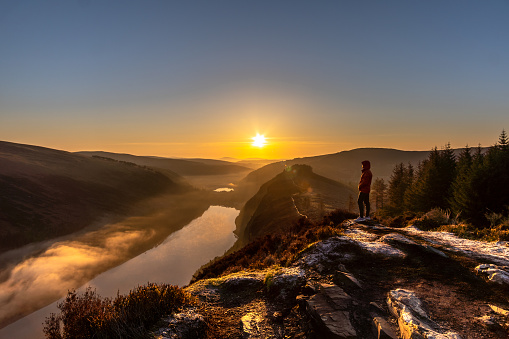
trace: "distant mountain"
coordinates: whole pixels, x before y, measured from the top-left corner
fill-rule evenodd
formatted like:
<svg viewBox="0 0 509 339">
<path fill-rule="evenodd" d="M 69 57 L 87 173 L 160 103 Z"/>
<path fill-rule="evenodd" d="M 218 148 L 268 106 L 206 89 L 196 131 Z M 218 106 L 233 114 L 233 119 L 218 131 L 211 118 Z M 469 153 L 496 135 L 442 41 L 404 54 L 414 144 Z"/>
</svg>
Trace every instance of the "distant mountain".
<svg viewBox="0 0 509 339">
<path fill-rule="evenodd" d="M 257 169 L 266 165 L 278 162 L 282 161 L 281 160 L 267 159 L 244 159 L 236 162 L 237 164 L 254 169 Z"/>
<path fill-rule="evenodd" d="M 253 194 L 266 182 L 282 171 L 286 166 L 290 166 L 296 164 L 305 164 L 311 166 L 314 172 L 325 177 L 348 184 L 353 187 L 357 185 L 361 172 L 361 162 L 364 160 L 370 160 L 372 165 L 373 178 L 382 178 L 387 181 L 389 180 L 395 165 L 400 163 L 418 165 L 418 163 L 428 157 L 429 151 L 404 151 L 392 149 L 378 148 L 361 148 L 348 151 L 343 151 L 338 153 L 311 157 L 297 158 L 290 160 L 282 161 L 269 164 L 249 173 L 239 184 L 239 191 L 243 191 L 245 195 Z"/>
<path fill-rule="evenodd" d="M 47 148 L 0 141 L 0 251 L 20 246 L 35 241 L 43 240 L 73 232 L 91 224 L 110 214 L 124 213 L 134 204 L 145 198 L 168 192 L 181 192 L 189 189 L 157 171 L 130 163 L 90 157 Z M 174 173 L 169 173 L 174 177 L 179 177 Z"/>
<path fill-rule="evenodd" d="M 237 228 L 236 233 L 239 238 L 239 242 L 243 245 L 256 238 L 291 225 L 303 216 L 313 221 L 318 221 L 326 214 L 336 209 L 348 209 L 350 200 L 357 193 L 354 189 L 338 182 L 314 173 L 311 167 L 306 165 L 294 165 L 282 171 L 272 179 L 262 185 L 258 192 L 245 204 L 236 220 Z"/>
<path fill-rule="evenodd" d="M 170 170 L 182 176 L 222 175 L 227 174 L 247 172 L 252 169 L 226 161 L 209 159 L 179 159 L 144 156 L 137 156 L 128 154 L 124 154 L 96 151 L 83 151 L 76 153 L 90 157 L 95 156 L 110 158 L 121 161 L 131 162 L 139 165 L 168 170 Z"/>
</svg>

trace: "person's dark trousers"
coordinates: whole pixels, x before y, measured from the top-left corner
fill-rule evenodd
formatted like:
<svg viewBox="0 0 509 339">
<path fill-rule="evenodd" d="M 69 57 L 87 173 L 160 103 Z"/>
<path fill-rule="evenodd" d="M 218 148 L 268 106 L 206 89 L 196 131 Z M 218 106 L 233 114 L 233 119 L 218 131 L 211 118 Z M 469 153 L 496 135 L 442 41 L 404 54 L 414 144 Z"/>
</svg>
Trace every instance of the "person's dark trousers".
<svg viewBox="0 0 509 339">
<path fill-rule="evenodd" d="M 366 207 L 366 217 L 369 217 L 370 215 L 370 210 L 369 193 L 359 192 L 358 200 L 359 212 L 360 213 L 359 215 L 360 217 L 364 217 L 364 204 Z"/>
</svg>

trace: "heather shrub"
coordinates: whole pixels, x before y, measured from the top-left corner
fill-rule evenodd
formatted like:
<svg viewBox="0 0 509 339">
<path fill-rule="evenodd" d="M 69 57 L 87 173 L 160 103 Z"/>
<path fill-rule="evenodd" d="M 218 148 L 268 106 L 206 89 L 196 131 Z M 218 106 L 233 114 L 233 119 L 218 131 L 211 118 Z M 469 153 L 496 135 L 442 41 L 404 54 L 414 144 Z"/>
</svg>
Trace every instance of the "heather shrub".
<svg viewBox="0 0 509 339">
<path fill-rule="evenodd" d="M 441 226 L 441 224 L 435 220 L 430 218 L 418 218 L 420 219 L 416 219 L 411 223 L 415 226 L 421 230 L 426 231 L 434 230 L 435 229 Z"/>
<path fill-rule="evenodd" d="M 492 228 L 488 228 L 480 229 L 470 224 L 461 223 L 463 224 L 443 225 L 436 229 L 436 231 L 441 231 L 450 232 L 462 238 L 475 240 L 492 241 L 509 241 L 509 230 L 505 229 L 501 226 L 496 227 Z"/>
<path fill-rule="evenodd" d="M 182 307 L 194 303 L 194 299 L 177 286 L 164 284 L 160 285 L 148 283 L 148 285 L 139 287 L 134 290 L 130 291 L 128 295 L 119 295 L 114 299 L 100 297 L 95 291 L 90 288 L 80 295 L 75 291 L 70 291 L 64 301 L 57 306 L 60 310 L 60 314 L 52 314 L 45 320 L 44 333 L 46 338 L 55 339 L 80 338 L 141 338 L 146 337 L 150 327 L 159 321 L 161 317 L 176 311 Z"/>
<path fill-rule="evenodd" d="M 502 213 L 500 213 L 490 212 L 485 214 L 486 219 L 490 222 L 491 229 L 492 228 L 500 227 L 500 229 L 504 230 L 508 230 L 509 228 L 509 217 L 508 217 Z M 509 214 L 509 207 L 505 208 L 507 214 Z"/>
<path fill-rule="evenodd" d="M 445 210 L 439 208 L 435 208 L 424 214 L 422 217 L 413 220 L 412 224 L 420 229 L 425 231 L 432 230 L 436 229 L 443 225 L 457 224 L 458 216 L 451 218 L 451 211 Z"/>
<path fill-rule="evenodd" d="M 395 216 L 391 216 L 388 214 L 382 213 L 382 211 L 377 211 L 376 214 L 376 218 L 380 223 L 385 225 L 389 227 L 400 228 L 402 228 L 408 226 L 409 222 L 415 219 L 416 215 L 415 213 L 409 212 Z"/>
</svg>

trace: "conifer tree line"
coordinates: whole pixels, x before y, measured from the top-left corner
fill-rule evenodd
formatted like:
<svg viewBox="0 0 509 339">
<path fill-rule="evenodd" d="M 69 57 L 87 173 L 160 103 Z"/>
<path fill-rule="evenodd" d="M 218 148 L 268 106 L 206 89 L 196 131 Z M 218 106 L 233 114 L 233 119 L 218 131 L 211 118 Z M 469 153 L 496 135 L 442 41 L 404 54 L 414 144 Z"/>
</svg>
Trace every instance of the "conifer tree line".
<svg viewBox="0 0 509 339">
<path fill-rule="evenodd" d="M 477 227 L 481 228 L 489 225 L 486 215 L 490 213 L 499 213 L 508 216 L 509 210 L 509 139 L 504 129 L 496 144 L 484 150 L 479 146 L 473 149 L 467 146 L 456 156 L 449 144 L 439 151 L 436 147 L 429 153 L 428 158 L 423 161 L 415 168 L 410 164 L 406 165 L 402 163 L 395 166 L 388 185 L 384 183 L 383 179 L 376 179 L 373 185 L 375 204 L 386 214 L 394 216 L 410 212 L 414 214 L 424 213 L 436 208 L 447 210 L 461 219 Z"/>
</svg>

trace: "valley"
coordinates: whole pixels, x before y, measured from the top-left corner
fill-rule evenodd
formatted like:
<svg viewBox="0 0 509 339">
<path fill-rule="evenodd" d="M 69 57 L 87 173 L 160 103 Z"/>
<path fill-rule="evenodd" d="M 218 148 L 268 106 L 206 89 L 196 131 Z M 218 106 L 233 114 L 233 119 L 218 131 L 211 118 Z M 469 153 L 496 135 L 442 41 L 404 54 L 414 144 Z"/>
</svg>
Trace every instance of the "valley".
<svg viewBox="0 0 509 339">
<path fill-rule="evenodd" d="M 56 310 L 55 301 L 64 296 L 66 291 L 91 285 L 106 296 L 112 296 L 117 290 L 123 294 L 136 284 L 152 282 L 186 285 L 218 265 L 213 259 L 226 253 L 231 254 L 258 239 L 293 229 L 298 224 L 315 224 L 338 209 L 350 210 L 357 193 L 353 180 L 359 176 L 360 159 L 373 158 L 375 177 L 389 178 L 392 166 L 405 161 L 417 163 L 427 156 L 429 152 L 407 152 L 383 149 L 362 149 L 321 156 L 266 163 L 260 161 L 241 165 L 222 160 L 192 159 L 171 159 L 99 152 L 72 153 L 4 142 L 0 146 L 2 207 L 0 230 L 5 236 L 0 257 L 0 279 L 2 307 L 0 311 L 0 334 L 30 329 L 35 319 L 44 319 L 42 313 Z M 190 231 L 198 220 L 205 220 L 199 233 Z M 226 212 L 231 220 L 225 224 L 216 218 Z M 216 248 L 215 252 L 204 251 L 207 246 Z M 193 259 L 199 252 L 201 258 L 193 264 Z M 207 217 L 211 213 L 217 217 Z"/>
</svg>

